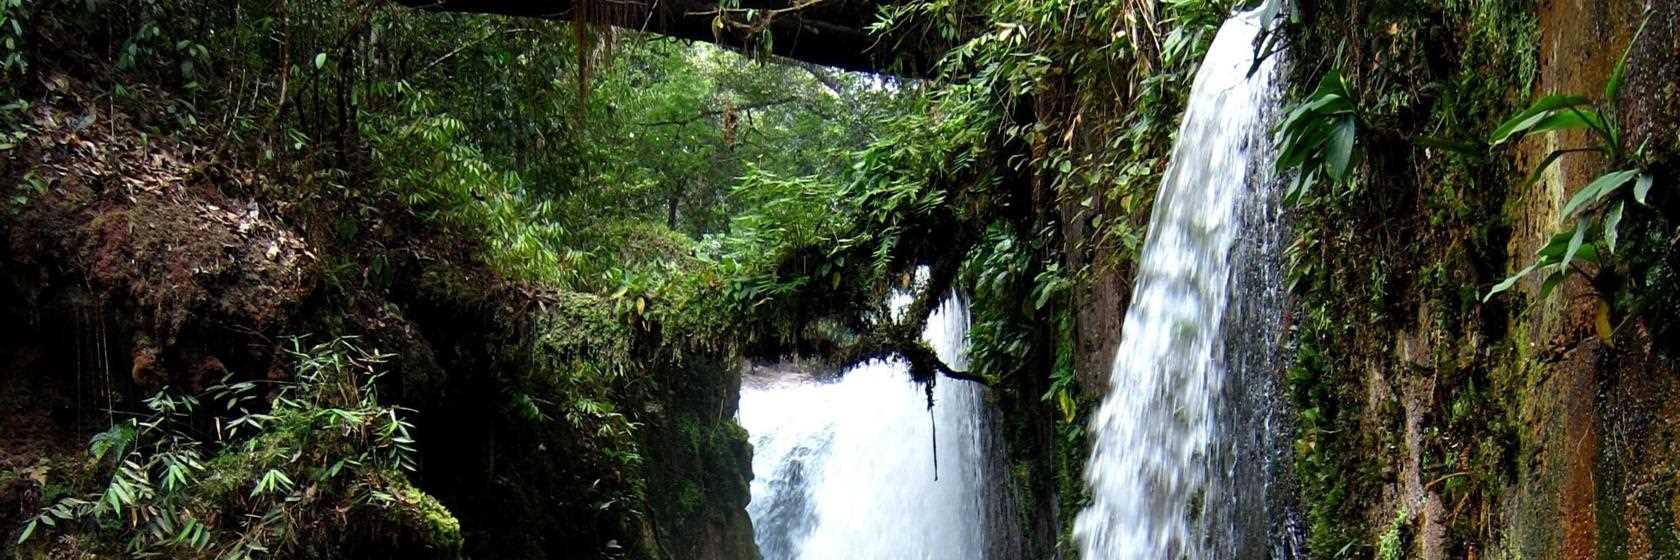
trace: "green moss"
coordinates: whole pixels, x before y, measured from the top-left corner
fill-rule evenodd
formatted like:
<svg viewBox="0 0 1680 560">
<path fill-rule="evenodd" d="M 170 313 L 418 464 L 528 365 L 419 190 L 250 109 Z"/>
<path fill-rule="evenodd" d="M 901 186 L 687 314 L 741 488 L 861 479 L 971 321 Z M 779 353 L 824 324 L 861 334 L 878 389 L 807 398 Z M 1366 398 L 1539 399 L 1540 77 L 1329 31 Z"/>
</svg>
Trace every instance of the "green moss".
<svg viewBox="0 0 1680 560">
<path fill-rule="evenodd" d="M 702 436 L 700 428 L 695 419 L 691 417 L 683 417 L 678 420 L 678 430 L 682 437 L 687 443 L 690 451 L 696 453 L 700 452 L 702 444 Z"/>
<path fill-rule="evenodd" d="M 1408 536 L 1406 532 L 1408 514 L 1403 508 L 1396 513 L 1388 529 L 1384 532 L 1377 543 L 1376 560 L 1404 560 L 1407 556 L 1408 542 Z"/>
<path fill-rule="evenodd" d="M 1357 543 L 1365 533 L 1357 499 L 1369 490 L 1362 485 L 1368 472 L 1381 469 L 1362 465 L 1361 457 L 1386 458 L 1392 454 L 1361 454 L 1355 446 L 1359 440 L 1353 434 L 1362 397 L 1346 391 L 1356 386 L 1350 380 L 1342 379 L 1324 345 L 1334 332 L 1323 308 L 1311 307 L 1300 311 L 1303 321 L 1297 324 L 1295 334 L 1295 360 L 1287 374 L 1288 388 L 1297 417 L 1295 423 L 1297 429 L 1295 475 L 1299 483 L 1306 512 L 1309 549 L 1319 551 L 1345 550 Z"/>
<path fill-rule="evenodd" d="M 1464 556 L 1470 547 L 1485 551 L 1485 528 L 1473 519 L 1498 517 L 1498 492 L 1514 479 L 1519 445 L 1511 415 L 1521 404 L 1512 393 L 1533 386 L 1510 378 L 1529 373 L 1509 366 L 1515 353 L 1529 350 L 1520 335 L 1507 332 L 1502 307 L 1483 307 L 1479 293 L 1504 273 L 1509 184 L 1520 176 L 1507 160 L 1420 147 L 1421 137 L 1453 141 L 1481 138 L 1527 96 L 1537 73 L 1538 20 L 1533 0 L 1378 0 L 1357 5 L 1317 3 L 1295 46 L 1301 60 L 1330 59 L 1347 77 L 1361 113 L 1360 163 L 1347 190 L 1308 199 L 1295 210 L 1295 242 L 1289 254 L 1299 294 L 1294 333 L 1296 360 L 1288 375 L 1298 428 L 1296 471 L 1308 524 L 1309 549 L 1325 558 L 1378 543 L 1377 557 L 1404 553 L 1403 530 L 1366 527 L 1364 520 L 1397 507 L 1379 488 L 1393 483 L 1408 456 L 1400 442 L 1405 409 L 1396 398 L 1399 389 L 1427 378 L 1437 397 L 1422 401 L 1421 476 L 1442 481 L 1431 489 L 1469 512 L 1449 519 L 1446 556 Z M 1317 82 L 1326 65 L 1300 65 L 1291 83 L 1298 90 Z M 1366 387 L 1377 378 L 1388 387 Z M 1327 320 L 1355 316 L 1363 321 Z"/>
<path fill-rule="evenodd" d="M 460 523 L 452 513 L 433 497 L 406 483 L 400 483 L 399 488 L 392 493 L 400 497 L 390 507 L 400 523 L 419 536 L 422 546 L 435 551 L 439 557 L 459 557 L 464 543 Z"/>
</svg>

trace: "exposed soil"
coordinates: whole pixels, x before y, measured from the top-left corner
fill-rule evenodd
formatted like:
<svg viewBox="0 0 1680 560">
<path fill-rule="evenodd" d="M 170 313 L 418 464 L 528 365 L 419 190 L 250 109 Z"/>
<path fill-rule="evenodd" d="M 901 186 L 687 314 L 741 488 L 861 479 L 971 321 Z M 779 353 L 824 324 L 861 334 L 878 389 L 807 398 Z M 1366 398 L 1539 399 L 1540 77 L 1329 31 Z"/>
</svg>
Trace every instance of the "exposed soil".
<svg viewBox="0 0 1680 560">
<path fill-rule="evenodd" d="M 123 355 L 108 357 L 137 387 L 200 387 L 231 369 L 264 374 L 277 331 L 314 289 L 319 275 L 315 257 L 298 233 L 254 196 L 258 180 L 251 174 L 216 163 L 195 148 L 135 130 L 126 115 L 104 111 L 67 78 L 49 79 L 50 99 L 36 105 L 31 117 L 39 131 L 18 159 L 30 165 L 15 172 L 11 195 L 27 198 L 4 230 L 9 276 L 18 295 L 42 313 L 63 313 L 71 300 L 105 309 L 125 323 L 111 328 L 109 346 Z"/>
</svg>

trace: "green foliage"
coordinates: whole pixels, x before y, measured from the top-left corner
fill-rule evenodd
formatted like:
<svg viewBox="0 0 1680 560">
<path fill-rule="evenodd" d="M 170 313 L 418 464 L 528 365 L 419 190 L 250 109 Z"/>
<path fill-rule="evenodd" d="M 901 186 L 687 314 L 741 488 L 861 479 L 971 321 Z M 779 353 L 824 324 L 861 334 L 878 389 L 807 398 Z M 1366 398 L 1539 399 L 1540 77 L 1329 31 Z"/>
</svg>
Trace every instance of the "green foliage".
<svg viewBox="0 0 1680 560">
<path fill-rule="evenodd" d="M 1021 238 L 1005 228 L 995 226 L 990 228 L 965 265 L 966 283 L 973 288 L 972 319 L 969 335 L 971 345 L 969 359 L 972 370 L 997 379 L 1019 370 L 1035 347 L 1034 323 L 1044 305 L 1032 293 L 1037 290 L 1046 302 L 1055 294 L 1065 289 L 1065 280 L 1047 270 L 1046 280 L 1055 285 L 1041 288 L 1033 271 L 1037 249 L 1031 241 Z M 1052 401 L 1054 394 L 1068 389 L 1066 382 L 1043 395 L 1043 400 Z"/>
<path fill-rule="evenodd" d="M 1333 186 L 1342 184 L 1348 177 L 1348 170 L 1353 158 L 1358 124 L 1358 113 L 1340 69 L 1332 69 L 1322 78 L 1313 92 L 1291 109 L 1277 126 L 1279 152 L 1275 164 L 1280 173 L 1294 171 L 1294 180 L 1285 195 L 1286 202 L 1297 203 L 1308 194 L 1322 176 Z"/>
<path fill-rule="evenodd" d="M 119 542 L 130 555 L 236 559 L 338 546 L 326 532 L 348 537 L 355 532 L 335 525 L 333 507 L 361 512 L 353 523 L 395 539 L 419 538 L 442 553 L 460 547 L 458 529 L 446 511 L 427 517 L 434 526 L 409 527 L 405 507 L 438 508 L 432 499 L 412 490 L 402 473 L 417 468 L 412 427 L 395 408 L 377 403 L 378 366 L 391 356 L 362 350 L 346 337 L 306 347 L 293 338 L 296 382 L 281 384 L 271 404 L 260 397 L 266 389 L 253 382 L 232 382 L 231 376 L 196 397 L 163 389 L 145 401 L 148 414 L 116 424 L 91 439 L 89 457 L 104 482 L 85 493 L 61 498 L 29 521 L 17 542 L 30 543 L 44 531 L 85 532 Z M 271 405 L 264 414 L 251 411 Z"/>
<path fill-rule="evenodd" d="M 31 2 L 27 0 L 0 0 L 0 77 L 8 81 L 24 74 L 28 68 L 28 61 L 25 56 L 26 50 L 26 28 L 29 24 Z"/>
<path fill-rule="evenodd" d="M 1593 141 L 1593 146 L 1555 149 L 1531 172 L 1525 186 L 1535 183 L 1554 162 L 1570 153 L 1595 152 L 1601 155 L 1613 170 L 1600 176 L 1581 188 L 1569 199 L 1560 212 L 1560 218 L 1566 226 L 1573 220 L 1575 227 L 1555 235 L 1538 251 L 1534 262 L 1492 287 L 1483 297 L 1484 301 L 1513 287 L 1522 278 L 1539 271 L 1544 278 L 1539 296 L 1542 300 L 1572 272 L 1581 272 L 1580 263 L 1599 263 L 1601 257 L 1616 253 L 1622 219 L 1629 202 L 1645 205 L 1654 180 L 1641 148 L 1628 153 L 1616 113 L 1616 103 L 1623 80 L 1627 58 L 1650 17 L 1647 17 L 1614 68 L 1606 84 L 1601 100 L 1596 104 L 1580 96 L 1554 94 L 1542 97 L 1525 110 L 1509 118 L 1490 134 L 1488 144 L 1498 146 L 1532 135 L 1569 130 L 1586 130 Z"/>
</svg>

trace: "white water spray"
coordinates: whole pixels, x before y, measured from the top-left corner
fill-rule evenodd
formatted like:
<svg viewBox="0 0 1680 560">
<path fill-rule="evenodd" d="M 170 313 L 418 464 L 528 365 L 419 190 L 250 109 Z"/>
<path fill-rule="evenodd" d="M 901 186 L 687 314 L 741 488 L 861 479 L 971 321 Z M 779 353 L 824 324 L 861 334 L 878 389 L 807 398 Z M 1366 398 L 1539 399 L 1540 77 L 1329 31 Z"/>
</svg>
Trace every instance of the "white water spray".
<svg viewBox="0 0 1680 560">
<path fill-rule="evenodd" d="M 755 536 L 765 560 L 979 560 L 987 556 L 985 464 L 987 451 L 981 388 L 971 383 L 941 378 L 935 386 L 931 419 L 924 388 L 913 384 L 903 363 L 874 363 L 855 367 L 833 382 L 815 382 L 796 372 L 746 380 L 740 403 L 740 423 L 750 432 L 754 445 L 752 500 L 747 508 L 755 526 Z M 964 343 L 968 320 L 966 305 L 953 298 L 930 317 L 923 336 L 946 363 L 957 369 L 966 369 Z M 935 435 L 937 439 L 937 480 L 935 468 Z"/>
</svg>

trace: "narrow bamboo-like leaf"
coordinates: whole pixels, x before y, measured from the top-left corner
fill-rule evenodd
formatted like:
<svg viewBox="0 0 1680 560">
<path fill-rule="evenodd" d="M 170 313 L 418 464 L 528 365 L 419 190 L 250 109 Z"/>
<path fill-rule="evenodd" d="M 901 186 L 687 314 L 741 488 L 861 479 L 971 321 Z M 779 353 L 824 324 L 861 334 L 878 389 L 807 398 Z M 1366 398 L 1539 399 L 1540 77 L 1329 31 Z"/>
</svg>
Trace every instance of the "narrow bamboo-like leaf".
<svg viewBox="0 0 1680 560">
<path fill-rule="evenodd" d="M 1622 55 L 1614 67 L 1610 78 L 1604 91 L 1604 101 L 1611 102 L 1618 95 L 1624 80 L 1627 61 L 1634 47 L 1653 14 L 1647 14 L 1630 40 Z"/>
<path fill-rule="evenodd" d="M 1603 234 L 1608 249 L 1610 253 L 1615 253 L 1618 237 L 1618 227 L 1622 218 L 1625 202 L 1617 202 L 1607 213 L 1605 217 Z"/>
<path fill-rule="evenodd" d="M 1565 206 L 1560 213 L 1563 218 L 1569 218 L 1577 212 L 1591 207 L 1595 203 L 1610 195 L 1637 175 L 1638 170 L 1623 170 L 1605 174 L 1599 177 L 1578 192 Z"/>
<path fill-rule="evenodd" d="M 37 527 L 38 523 L 38 520 L 31 520 L 25 527 L 22 533 L 15 543 L 21 544 L 28 540 Z"/>
</svg>

